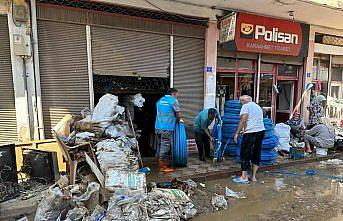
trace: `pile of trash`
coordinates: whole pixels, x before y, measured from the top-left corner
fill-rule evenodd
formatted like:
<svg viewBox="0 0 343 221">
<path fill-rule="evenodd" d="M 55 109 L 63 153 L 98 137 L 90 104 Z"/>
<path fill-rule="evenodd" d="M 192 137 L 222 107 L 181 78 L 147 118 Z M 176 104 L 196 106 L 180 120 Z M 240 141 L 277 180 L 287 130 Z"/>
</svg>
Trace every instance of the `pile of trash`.
<svg viewBox="0 0 343 221">
<path fill-rule="evenodd" d="M 81 221 L 110 220 L 145 220 L 186 220 L 194 217 L 197 211 L 188 195 L 193 193 L 196 183 L 190 180 L 174 182 L 174 188 L 159 188 L 155 185 L 147 191 L 146 176 L 138 169 L 142 166 L 137 139 L 131 119 L 125 115 L 125 108 L 119 105 L 118 97 L 107 93 L 101 98 L 93 111 L 86 109 L 82 110 L 80 119 L 68 115 L 54 129 L 64 142 L 69 146 L 90 142 L 95 158 L 94 162 L 86 153 L 85 160 L 91 169 L 83 173 L 77 172 L 78 177 L 75 184 L 71 185 L 67 176 L 63 176 L 45 192 L 38 206 L 35 217 L 35 221 L 54 220 Z M 141 107 L 144 100 L 140 94 L 134 97 L 133 103 Z"/>
</svg>

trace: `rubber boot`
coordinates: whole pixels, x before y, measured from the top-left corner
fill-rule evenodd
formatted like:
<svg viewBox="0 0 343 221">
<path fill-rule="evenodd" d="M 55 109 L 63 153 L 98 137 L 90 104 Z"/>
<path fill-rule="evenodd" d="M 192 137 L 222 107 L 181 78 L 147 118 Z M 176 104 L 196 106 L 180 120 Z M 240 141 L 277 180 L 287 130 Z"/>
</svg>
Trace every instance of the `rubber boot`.
<svg viewBox="0 0 343 221">
<path fill-rule="evenodd" d="M 161 161 L 159 161 L 159 163 L 160 171 L 164 173 L 170 173 L 174 171 L 173 169 L 169 168 L 168 169 L 167 162 Z"/>
</svg>

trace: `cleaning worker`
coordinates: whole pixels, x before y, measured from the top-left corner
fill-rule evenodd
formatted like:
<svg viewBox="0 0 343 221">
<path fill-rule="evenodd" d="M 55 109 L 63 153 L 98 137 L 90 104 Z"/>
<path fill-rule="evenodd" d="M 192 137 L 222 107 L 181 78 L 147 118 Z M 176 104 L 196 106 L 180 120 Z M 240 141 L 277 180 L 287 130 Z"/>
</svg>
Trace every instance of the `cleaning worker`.
<svg viewBox="0 0 343 221">
<path fill-rule="evenodd" d="M 170 161 L 172 149 L 173 142 L 173 138 L 175 127 L 176 122 L 180 120 L 181 116 L 180 108 L 179 103 L 177 99 L 178 95 L 178 90 L 174 88 L 170 88 L 165 96 L 160 99 L 156 104 L 157 110 L 155 125 L 155 130 L 157 141 L 156 155 L 157 157 L 159 167 L 161 172 L 168 173 L 173 172 L 173 169 L 169 168 L 168 164 Z"/>
<path fill-rule="evenodd" d="M 195 119 L 193 127 L 195 134 L 195 139 L 199 154 L 199 160 L 202 161 L 206 161 L 206 158 L 210 158 L 210 142 L 214 142 L 214 140 L 211 135 L 211 133 L 208 127 L 212 123 L 214 119 L 217 119 L 218 124 L 219 123 L 221 122 L 221 118 L 219 113 L 217 109 L 213 108 L 206 108 L 197 115 Z"/>
<path fill-rule="evenodd" d="M 247 95 L 244 95 L 239 98 L 242 105 L 243 105 L 240 112 L 240 121 L 234 136 L 234 140 L 237 144 L 238 140 L 238 134 L 244 131 L 242 139 L 240 157 L 241 155 L 241 169 L 242 173 L 241 177 L 236 178 L 232 181 L 244 184 L 249 184 L 248 175 L 248 171 L 252 162 L 253 168 L 251 179 L 254 182 L 256 182 L 256 174 L 260 164 L 261 156 L 261 151 L 262 143 L 265 133 L 265 129 L 263 121 L 263 113 L 262 109 L 259 105 L 252 101 L 251 97 Z"/>
</svg>

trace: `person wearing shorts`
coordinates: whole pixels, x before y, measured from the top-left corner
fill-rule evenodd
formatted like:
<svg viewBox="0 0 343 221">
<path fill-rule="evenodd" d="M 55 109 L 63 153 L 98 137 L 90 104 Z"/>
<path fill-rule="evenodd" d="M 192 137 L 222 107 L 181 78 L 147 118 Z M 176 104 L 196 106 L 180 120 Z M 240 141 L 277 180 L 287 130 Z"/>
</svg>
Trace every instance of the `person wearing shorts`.
<svg viewBox="0 0 343 221">
<path fill-rule="evenodd" d="M 237 142 L 238 134 L 243 131 L 243 135 L 241 147 L 241 169 L 242 173 L 241 177 L 235 178 L 233 182 L 237 182 L 245 184 L 249 184 L 248 171 L 251 165 L 250 161 L 253 165 L 251 181 L 256 182 L 256 174 L 260 165 L 261 151 L 262 142 L 265 134 L 265 129 L 263 121 L 263 113 L 262 109 L 259 105 L 252 101 L 251 97 L 247 95 L 240 96 L 240 101 L 243 106 L 242 106 L 240 114 L 240 121 L 234 137 L 235 142 Z"/>
</svg>

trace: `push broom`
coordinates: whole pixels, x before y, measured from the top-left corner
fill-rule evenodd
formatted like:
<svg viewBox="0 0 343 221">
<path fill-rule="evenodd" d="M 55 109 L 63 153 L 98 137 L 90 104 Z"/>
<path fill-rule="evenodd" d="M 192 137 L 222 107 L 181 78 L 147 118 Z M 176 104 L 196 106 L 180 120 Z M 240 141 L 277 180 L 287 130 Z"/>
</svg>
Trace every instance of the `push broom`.
<svg viewBox="0 0 343 221">
<path fill-rule="evenodd" d="M 312 83 L 308 83 L 306 86 L 306 87 L 303 93 L 302 94 L 301 99 L 300 99 L 295 107 L 292 112 L 289 119 L 291 119 L 296 111 L 297 111 L 307 92 L 311 90 L 311 88 L 315 85 Z"/>
</svg>

